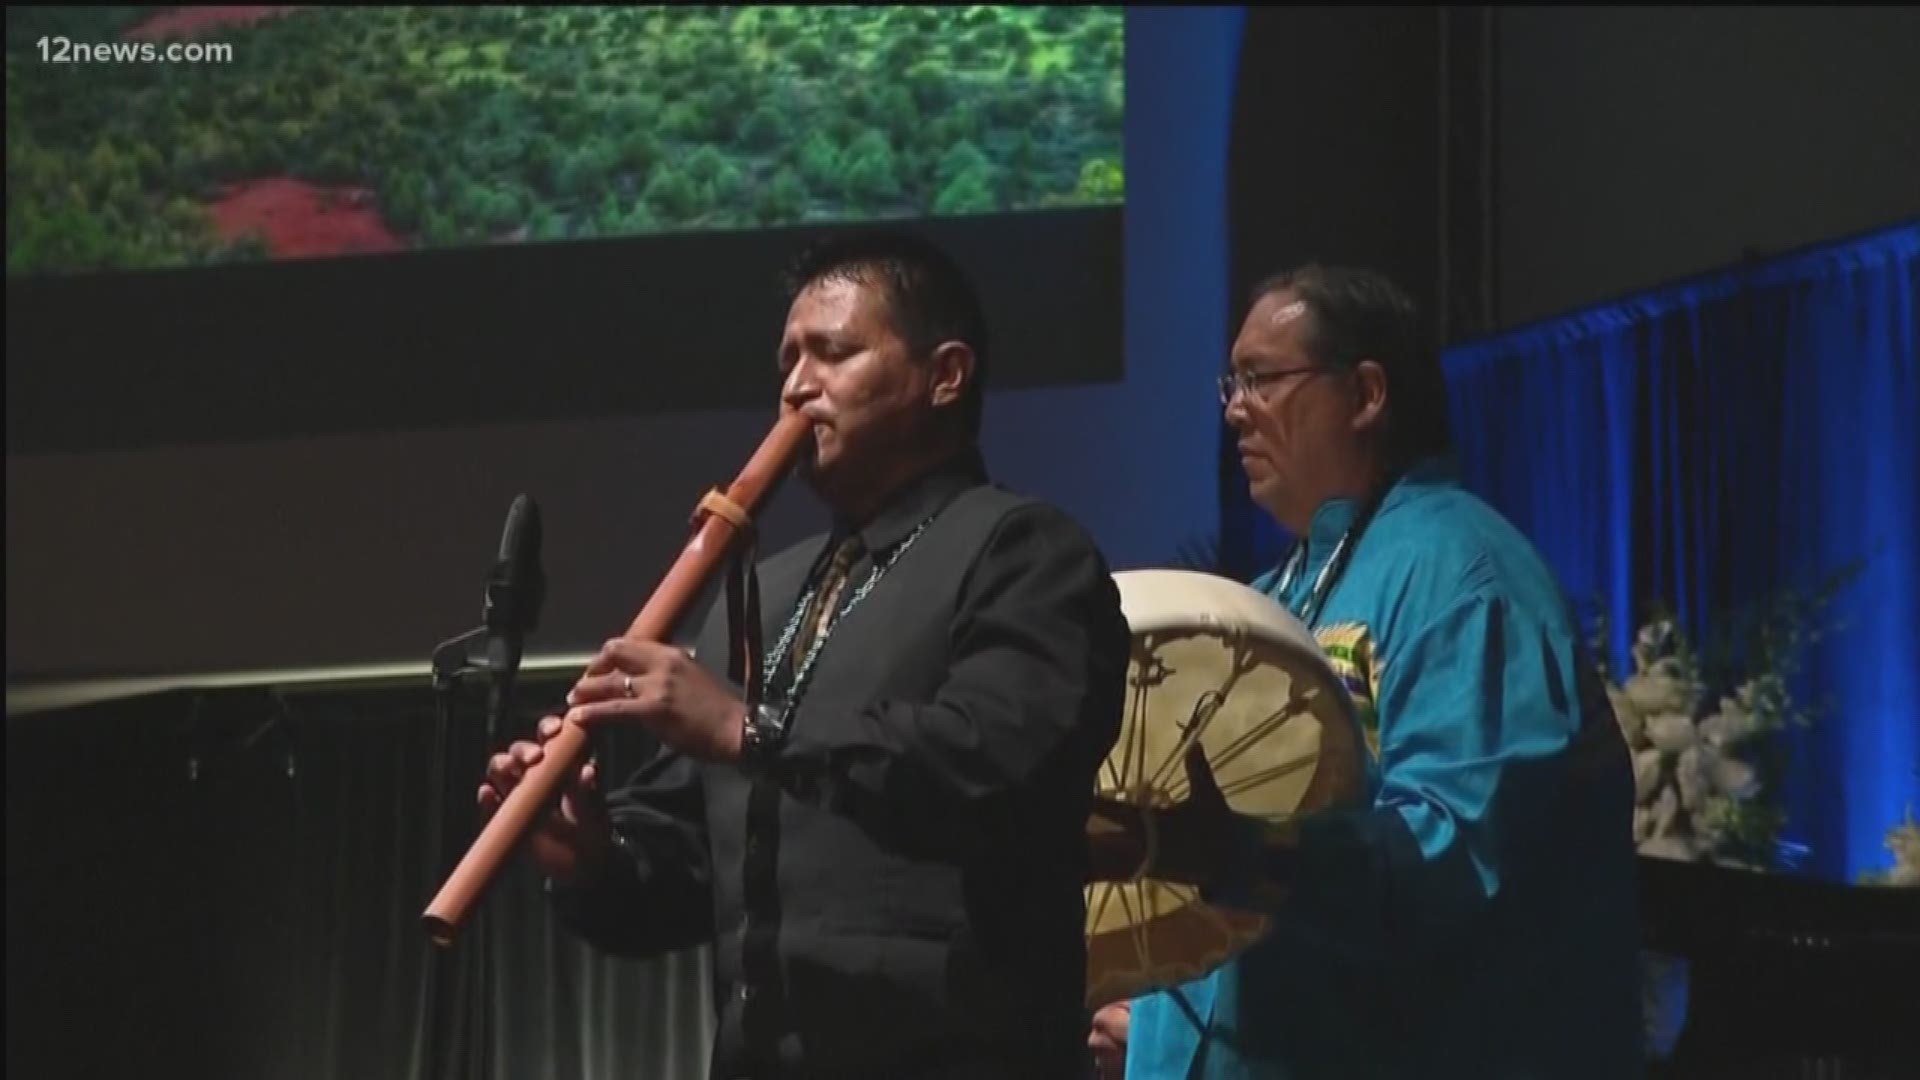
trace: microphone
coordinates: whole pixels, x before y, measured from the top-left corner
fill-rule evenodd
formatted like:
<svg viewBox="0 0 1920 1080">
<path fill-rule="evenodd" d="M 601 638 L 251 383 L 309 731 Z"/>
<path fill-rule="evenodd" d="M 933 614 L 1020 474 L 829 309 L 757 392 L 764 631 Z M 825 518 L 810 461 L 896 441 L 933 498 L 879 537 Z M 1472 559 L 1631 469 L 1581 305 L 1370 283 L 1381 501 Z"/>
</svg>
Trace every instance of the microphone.
<svg viewBox="0 0 1920 1080">
<path fill-rule="evenodd" d="M 527 494 L 521 494 L 512 502 L 504 528 L 497 559 L 486 587 L 483 620 L 491 638 L 488 653 L 489 666 L 496 672 L 517 672 L 525 636 L 536 628 L 544 596 L 545 581 L 541 562 L 542 528 L 539 507 Z"/>
<path fill-rule="evenodd" d="M 508 512 L 497 559 L 486 586 L 483 620 L 488 639 L 485 664 L 492 677 L 490 683 L 488 724 L 489 740 L 494 738 L 505 713 L 510 709 L 525 637 L 537 625 L 539 610 L 544 598 L 544 576 L 541 563 L 542 530 L 538 505 L 525 493 L 517 495 Z"/>
<path fill-rule="evenodd" d="M 496 559 L 485 586 L 482 626 L 443 643 L 435 650 L 433 662 L 435 689 L 448 692 L 461 676 L 481 671 L 489 677 L 488 739 L 494 740 L 502 715 L 510 708 L 526 635 L 536 628 L 546 589 L 541 557 L 542 529 L 538 504 L 524 493 L 511 503 Z"/>
</svg>

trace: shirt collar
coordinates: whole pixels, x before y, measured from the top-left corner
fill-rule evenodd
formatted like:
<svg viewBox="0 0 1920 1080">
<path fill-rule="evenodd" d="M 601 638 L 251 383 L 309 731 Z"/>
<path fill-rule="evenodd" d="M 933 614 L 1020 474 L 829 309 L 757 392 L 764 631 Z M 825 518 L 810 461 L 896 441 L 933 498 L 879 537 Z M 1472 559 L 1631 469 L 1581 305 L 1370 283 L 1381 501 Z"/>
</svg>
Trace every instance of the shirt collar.
<svg viewBox="0 0 1920 1080">
<path fill-rule="evenodd" d="M 987 474 L 983 458 L 977 447 L 969 447 L 927 470 L 898 490 L 865 525 L 856 530 L 867 553 L 884 551 L 905 540 L 915 527 L 965 490 L 986 481 Z M 834 537 L 844 536 L 851 530 L 843 523 L 836 523 Z"/>
<path fill-rule="evenodd" d="M 1450 455 L 1422 458 L 1401 474 L 1383 501 L 1379 512 L 1383 513 L 1423 493 L 1438 488 L 1458 485 L 1459 479 L 1458 463 Z M 1310 522 L 1307 540 L 1309 548 L 1318 551 L 1330 549 L 1353 523 L 1362 508 L 1363 500 L 1351 497 L 1339 497 L 1323 503 L 1315 512 Z"/>
</svg>

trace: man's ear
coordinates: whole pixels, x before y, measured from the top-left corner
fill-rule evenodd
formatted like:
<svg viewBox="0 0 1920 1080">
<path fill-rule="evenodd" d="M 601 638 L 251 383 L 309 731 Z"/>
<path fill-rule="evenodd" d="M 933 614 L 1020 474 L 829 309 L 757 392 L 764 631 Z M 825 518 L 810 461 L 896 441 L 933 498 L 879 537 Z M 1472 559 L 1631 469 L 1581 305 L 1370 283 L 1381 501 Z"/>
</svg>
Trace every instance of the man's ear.
<svg viewBox="0 0 1920 1080">
<path fill-rule="evenodd" d="M 930 388 L 931 404 L 937 407 L 944 407 L 958 402 L 964 397 L 973 380 L 976 360 L 973 350 L 963 342 L 945 342 L 937 348 L 931 356 L 932 378 Z"/>
<path fill-rule="evenodd" d="M 1388 379 L 1383 367 L 1374 360 L 1363 360 L 1355 366 L 1353 382 L 1355 397 L 1355 411 L 1351 422 L 1354 429 L 1361 432 L 1376 430 L 1384 423 L 1390 395 Z"/>
</svg>

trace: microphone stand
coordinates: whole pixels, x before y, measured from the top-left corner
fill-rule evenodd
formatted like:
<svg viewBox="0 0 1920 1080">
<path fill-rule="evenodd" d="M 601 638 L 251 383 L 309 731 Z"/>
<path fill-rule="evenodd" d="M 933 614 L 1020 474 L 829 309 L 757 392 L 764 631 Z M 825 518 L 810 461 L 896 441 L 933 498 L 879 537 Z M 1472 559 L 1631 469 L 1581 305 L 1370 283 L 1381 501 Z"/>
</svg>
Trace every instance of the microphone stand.
<svg viewBox="0 0 1920 1080">
<path fill-rule="evenodd" d="M 541 539 L 538 509 L 526 495 L 519 496 L 510 510 L 499 556 L 487 580 L 481 625 L 437 645 L 431 659 L 436 721 L 433 787 L 442 815 L 455 803 L 447 789 L 446 770 L 458 690 L 471 677 L 485 677 L 487 686 L 485 745 L 489 753 L 500 746 L 502 729 L 510 725 L 525 634 L 535 628 L 545 592 L 540 556 Z M 464 1007 L 455 1031 L 469 1031 L 469 1037 L 448 1048 L 452 1068 L 435 1068 L 435 1075 L 490 1075 L 492 967 L 487 947 L 468 953 L 472 976 L 465 988 Z M 470 1049 L 478 1060 L 460 1061 Z"/>
</svg>

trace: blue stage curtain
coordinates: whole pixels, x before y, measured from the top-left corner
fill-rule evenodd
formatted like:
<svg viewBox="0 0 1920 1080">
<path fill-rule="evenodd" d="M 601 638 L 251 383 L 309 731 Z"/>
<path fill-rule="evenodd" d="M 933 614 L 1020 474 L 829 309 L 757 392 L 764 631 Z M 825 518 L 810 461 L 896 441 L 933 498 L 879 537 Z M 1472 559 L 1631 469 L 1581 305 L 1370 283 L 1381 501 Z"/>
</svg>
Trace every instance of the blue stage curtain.
<svg viewBox="0 0 1920 1080">
<path fill-rule="evenodd" d="M 1603 609 L 1611 625 L 1611 662 L 1624 666 L 1632 633 L 1656 599 L 1670 606 L 1690 632 L 1702 633 L 1709 618 L 1768 599 L 1781 586 L 1806 587 L 1857 561 L 1862 569 L 1828 612 L 1839 631 L 1810 649 L 1798 690 L 1830 706 L 1813 728 L 1787 733 L 1786 841 L 1808 846 L 1804 872 L 1845 881 L 1889 863 L 1883 836 L 1920 798 L 1920 349 L 1915 326 L 1919 223 L 1685 282 L 1447 352 L 1454 429 L 1466 482 L 1533 538 L 1584 613 Z"/>
</svg>

